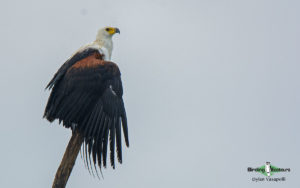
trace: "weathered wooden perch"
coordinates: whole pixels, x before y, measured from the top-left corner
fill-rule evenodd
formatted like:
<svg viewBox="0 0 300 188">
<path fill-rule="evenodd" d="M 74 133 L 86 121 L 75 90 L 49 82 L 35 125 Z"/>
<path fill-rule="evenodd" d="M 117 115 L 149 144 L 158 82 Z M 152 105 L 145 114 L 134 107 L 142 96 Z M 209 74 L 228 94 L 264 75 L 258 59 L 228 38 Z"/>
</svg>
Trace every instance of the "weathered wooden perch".
<svg viewBox="0 0 300 188">
<path fill-rule="evenodd" d="M 66 185 L 74 165 L 77 157 L 80 150 L 83 139 L 79 133 L 75 131 L 74 131 L 70 140 L 67 147 L 62 160 L 58 169 L 56 173 L 55 178 L 53 183 L 52 188 L 65 188 Z"/>
</svg>

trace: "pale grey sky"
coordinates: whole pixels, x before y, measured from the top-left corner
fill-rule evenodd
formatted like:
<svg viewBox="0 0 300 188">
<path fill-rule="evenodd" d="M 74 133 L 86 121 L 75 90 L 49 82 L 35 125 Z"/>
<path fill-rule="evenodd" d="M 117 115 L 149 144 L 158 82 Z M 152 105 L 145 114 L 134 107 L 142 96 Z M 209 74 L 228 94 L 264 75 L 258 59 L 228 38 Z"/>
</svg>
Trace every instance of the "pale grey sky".
<svg viewBox="0 0 300 188">
<path fill-rule="evenodd" d="M 67 186 L 71 188 L 88 187 L 174 188 L 225 187 L 285 187 L 294 188 L 299 187 L 300 165 L 299 137 L 300 109 L 300 52 L 300 1 L 282 0 L 242 0 L 223 1 L 219 0 L 153 1 L 101 1 L 93 0 L 79 1 L 1 0 L 0 5 L 0 45 L 1 55 L 0 84 L 1 88 L 0 165 L 0 187 L 28 187 L 32 188 L 51 187 L 54 176 L 70 137 L 71 132 L 56 123 L 51 124 L 41 117 L 49 94 L 44 88 L 53 75 L 69 56 L 81 46 L 94 40 L 97 30 L 107 25 L 119 27 L 122 33 L 114 38 L 114 48 L 112 60 L 118 64 L 121 70 L 124 89 L 124 96 L 129 124 L 130 148 L 123 148 L 124 163 L 117 166 L 115 172 L 110 168 L 103 171 L 105 179 L 100 181 L 90 176 L 79 156 Z M 251 181 L 251 177 L 263 177 L 259 174 L 246 172 L 247 167 L 257 167 L 262 165 L 269 160 L 274 166 L 291 168 L 292 172 L 279 174 L 275 177 L 286 176 L 286 182 L 275 183 L 265 182 L 256 183 Z"/>
</svg>

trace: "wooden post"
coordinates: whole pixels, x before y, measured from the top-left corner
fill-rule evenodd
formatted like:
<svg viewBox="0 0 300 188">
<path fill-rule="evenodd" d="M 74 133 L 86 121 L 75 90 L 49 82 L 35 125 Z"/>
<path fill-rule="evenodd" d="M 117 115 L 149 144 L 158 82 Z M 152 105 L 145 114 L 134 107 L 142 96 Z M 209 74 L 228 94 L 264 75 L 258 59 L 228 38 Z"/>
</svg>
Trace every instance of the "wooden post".
<svg viewBox="0 0 300 188">
<path fill-rule="evenodd" d="M 83 140 L 82 136 L 76 131 L 73 131 L 72 136 L 69 142 L 65 152 L 63 158 L 57 171 L 55 177 L 52 187 L 53 188 L 65 188 L 66 185 L 74 165 L 82 144 Z"/>
</svg>

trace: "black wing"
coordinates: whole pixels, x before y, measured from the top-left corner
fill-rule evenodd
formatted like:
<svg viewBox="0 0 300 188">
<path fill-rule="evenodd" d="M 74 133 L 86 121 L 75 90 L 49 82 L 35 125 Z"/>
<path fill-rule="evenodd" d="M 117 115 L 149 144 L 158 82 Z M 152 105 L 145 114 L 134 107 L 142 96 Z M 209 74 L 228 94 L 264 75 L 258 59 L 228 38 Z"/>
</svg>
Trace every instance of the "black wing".
<svg viewBox="0 0 300 188">
<path fill-rule="evenodd" d="M 61 79 L 69 68 L 76 63 L 81 60 L 93 54 L 98 52 L 98 50 L 93 48 L 88 48 L 84 50 L 75 54 L 63 64 L 46 87 L 46 89 L 52 89 L 55 84 Z"/>
<path fill-rule="evenodd" d="M 121 123 L 122 125 L 126 145 L 129 146 L 127 122 L 126 114 L 122 97 L 123 93 L 120 71 L 117 65 L 111 62 L 103 61 L 98 51 L 92 53 L 88 51 L 84 54 L 78 54 L 79 61 L 72 63 L 72 58 L 64 65 L 58 71 L 47 87 L 53 88 L 46 107 L 44 117 L 50 121 L 57 119 L 67 128 L 72 127 L 80 132 L 84 138 L 84 145 L 86 152 L 86 159 L 90 159 L 91 154 L 94 165 L 97 163 L 100 168 L 102 163 L 106 168 L 106 162 L 108 139 L 110 140 L 110 159 L 112 167 L 115 168 L 114 156 L 115 144 L 116 139 L 118 161 L 122 163 L 121 138 Z"/>
</svg>

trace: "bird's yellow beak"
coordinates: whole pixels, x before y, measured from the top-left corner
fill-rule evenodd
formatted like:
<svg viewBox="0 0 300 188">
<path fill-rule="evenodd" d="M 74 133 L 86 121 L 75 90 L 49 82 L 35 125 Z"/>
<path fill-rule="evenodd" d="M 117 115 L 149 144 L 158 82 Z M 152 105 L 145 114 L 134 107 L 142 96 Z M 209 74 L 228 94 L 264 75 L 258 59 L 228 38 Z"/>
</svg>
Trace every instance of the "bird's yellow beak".
<svg viewBox="0 0 300 188">
<path fill-rule="evenodd" d="M 106 30 L 110 35 L 114 35 L 115 33 L 119 33 L 120 35 L 120 30 L 118 28 L 108 27 L 107 26 Z"/>
</svg>

